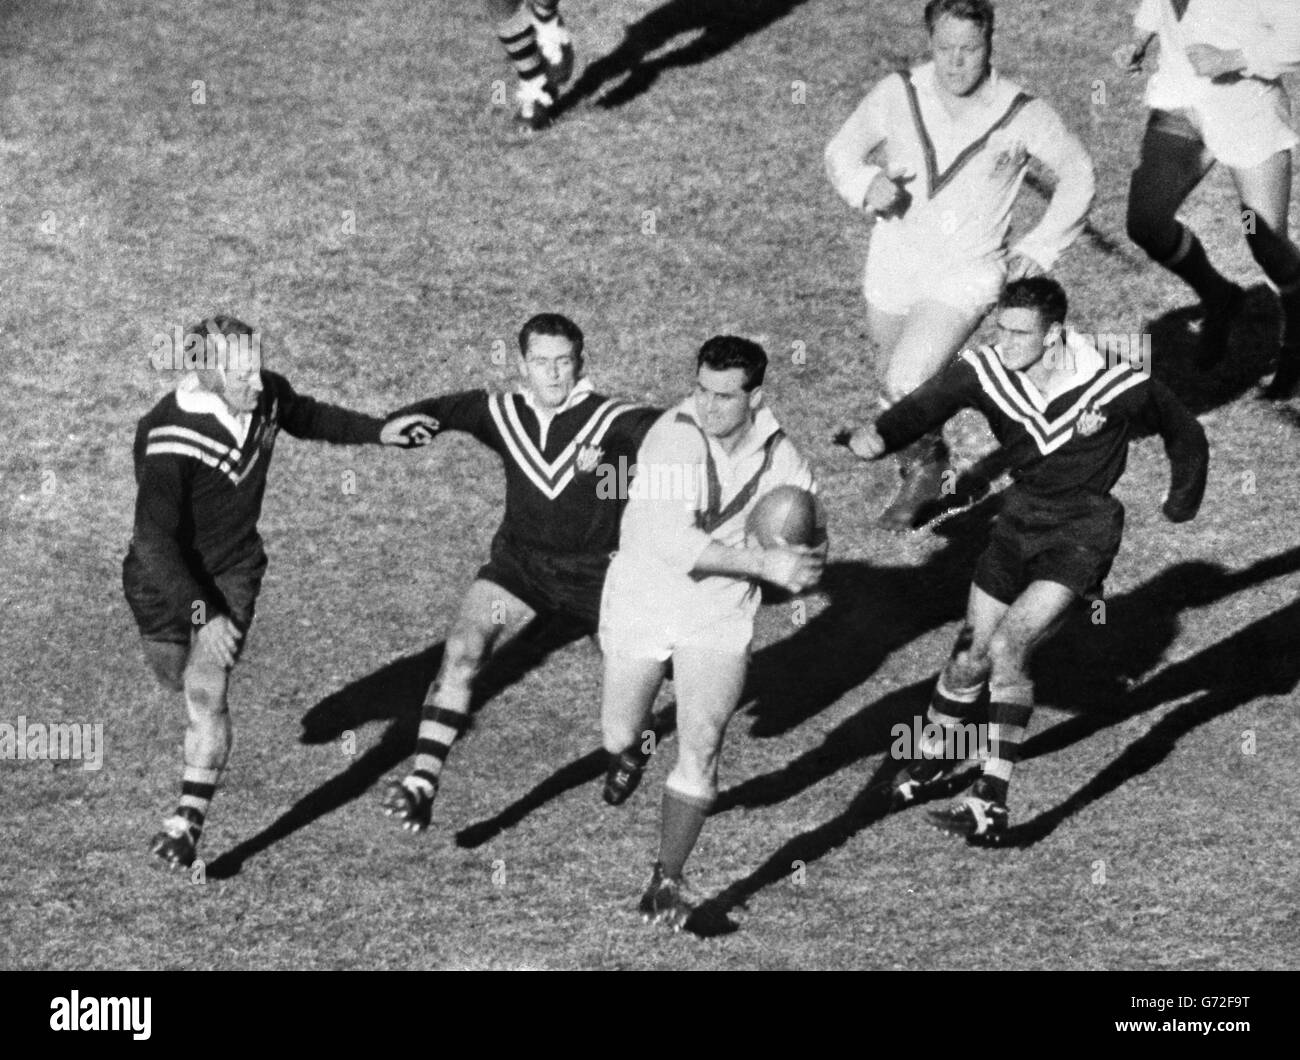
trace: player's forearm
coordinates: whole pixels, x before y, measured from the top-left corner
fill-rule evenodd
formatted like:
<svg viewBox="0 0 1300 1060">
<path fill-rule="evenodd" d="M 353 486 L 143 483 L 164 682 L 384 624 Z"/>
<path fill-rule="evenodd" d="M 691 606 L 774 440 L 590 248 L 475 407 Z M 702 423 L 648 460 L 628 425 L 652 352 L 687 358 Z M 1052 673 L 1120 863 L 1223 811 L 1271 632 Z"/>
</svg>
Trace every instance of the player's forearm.
<svg viewBox="0 0 1300 1060">
<path fill-rule="evenodd" d="M 706 575 L 725 575 L 755 579 L 761 577 L 764 550 L 758 547 L 742 546 L 729 546 L 713 541 L 700 553 L 691 569 L 692 573 Z"/>
<path fill-rule="evenodd" d="M 1048 207 L 1037 225 L 1014 246 L 1013 253 L 1023 254 L 1036 262 L 1046 271 L 1051 271 L 1060 256 L 1082 233 L 1096 193 L 1095 175 L 1092 160 L 1082 145 L 1072 137 L 1058 145 L 1059 152 L 1051 165 L 1057 181 Z"/>
<path fill-rule="evenodd" d="M 1205 432 L 1196 421 L 1189 416 L 1192 426 L 1173 437 L 1166 436 L 1165 443 L 1171 467 L 1171 485 L 1163 509 L 1167 518 L 1174 522 L 1183 522 L 1194 518 L 1200 507 L 1207 485 L 1209 451 Z"/>
<path fill-rule="evenodd" d="M 336 444 L 379 444 L 384 419 L 306 398 L 298 397 L 292 412 L 287 411 L 282 423 L 289 433 L 303 439 L 324 441 Z"/>
<path fill-rule="evenodd" d="M 864 101 L 830 142 L 824 153 L 826 173 L 832 185 L 843 200 L 856 210 L 863 207 L 868 189 L 882 168 L 866 162 L 866 155 L 883 141 L 883 136 L 873 125 L 867 103 Z"/>
</svg>

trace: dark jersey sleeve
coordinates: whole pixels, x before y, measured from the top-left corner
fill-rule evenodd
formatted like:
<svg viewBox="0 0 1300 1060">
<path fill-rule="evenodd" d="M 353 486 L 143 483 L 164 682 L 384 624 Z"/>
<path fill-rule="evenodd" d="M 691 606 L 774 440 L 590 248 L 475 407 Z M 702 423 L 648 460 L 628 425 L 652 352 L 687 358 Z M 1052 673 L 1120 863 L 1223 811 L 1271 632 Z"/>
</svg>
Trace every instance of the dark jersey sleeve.
<svg viewBox="0 0 1300 1060">
<path fill-rule="evenodd" d="M 1161 435 L 1171 467 L 1171 481 L 1168 496 L 1163 507 L 1164 514 L 1172 522 L 1187 522 L 1197 514 L 1206 488 L 1208 465 L 1208 444 L 1204 429 L 1182 402 L 1161 381 L 1151 378 L 1146 383 L 1146 400 L 1138 415 L 1145 425 Z"/>
<path fill-rule="evenodd" d="M 202 588 L 190 569 L 181 546 L 182 529 L 188 520 L 189 482 L 193 461 L 177 454 L 167 453 L 144 454 L 148 426 L 142 422 L 138 429 L 136 447 L 139 457 L 137 467 L 137 494 L 133 533 L 133 546 L 141 564 L 150 572 L 150 580 L 157 590 L 166 594 L 171 615 L 189 617 L 195 601 L 203 601 L 208 615 L 216 613 L 215 602 Z"/>
<path fill-rule="evenodd" d="M 635 406 L 621 413 L 615 421 L 614 429 L 630 453 L 636 454 L 650 429 L 667 410 L 644 406 Z"/>
<path fill-rule="evenodd" d="M 931 429 L 941 426 L 963 407 L 978 407 L 979 383 L 974 371 L 963 359 L 957 359 L 944 370 L 888 409 L 877 419 L 875 427 L 886 445 L 886 452 L 895 452 L 918 440 Z"/>
<path fill-rule="evenodd" d="M 318 401 L 310 397 L 297 394 L 285 378 L 275 373 L 263 372 L 263 382 L 267 389 L 272 389 L 280 404 L 279 423 L 290 434 L 301 439 L 320 440 L 340 444 L 379 443 L 383 423 L 382 419 Z"/>
<path fill-rule="evenodd" d="M 488 392 L 482 388 L 425 399 L 405 406 L 389 414 L 388 419 L 407 414 L 417 413 L 431 416 L 437 423 L 437 433 L 449 430 L 469 433 L 480 441 L 492 446 L 494 437 L 488 405 Z"/>
</svg>

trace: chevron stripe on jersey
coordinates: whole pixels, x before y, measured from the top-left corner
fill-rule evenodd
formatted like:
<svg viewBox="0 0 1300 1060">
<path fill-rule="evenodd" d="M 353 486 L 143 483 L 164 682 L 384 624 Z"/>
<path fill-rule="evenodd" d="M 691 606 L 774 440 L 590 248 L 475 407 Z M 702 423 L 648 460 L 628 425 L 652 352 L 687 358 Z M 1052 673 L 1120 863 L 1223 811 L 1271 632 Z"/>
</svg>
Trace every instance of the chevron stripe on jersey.
<svg viewBox="0 0 1300 1060">
<path fill-rule="evenodd" d="M 189 457 L 219 471 L 237 486 L 243 481 L 258 461 L 261 452 L 256 449 L 242 471 L 235 470 L 241 458 L 241 450 L 237 447 L 228 446 L 192 429 L 171 425 L 150 429 L 144 456 L 169 454 Z"/>
<path fill-rule="evenodd" d="M 637 407 L 614 399 L 607 399 L 598 405 L 584 425 L 553 461 L 547 461 L 528 434 L 519 418 L 513 395 L 499 394 L 490 396 L 488 402 L 489 412 L 510 456 L 540 492 L 550 500 L 555 500 L 571 482 L 575 474 L 574 463 L 579 446 L 598 444 L 618 415 Z"/>
<path fill-rule="evenodd" d="M 752 500 L 764 476 L 770 469 L 777 446 L 785 436 L 784 430 L 778 428 L 764 442 L 764 459 L 758 471 L 737 492 L 724 508 L 721 503 L 722 489 L 715 460 L 704 431 L 692 417 L 680 411 L 674 421 L 695 427 L 700 433 L 705 445 L 708 498 L 706 508 L 696 513 L 696 526 L 706 532 L 712 534 L 738 515 Z"/>
<path fill-rule="evenodd" d="M 982 389 L 1008 417 L 1023 426 L 1043 455 L 1048 455 L 1061 447 L 1073 437 L 1075 420 L 1085 408 L 1104 405 L 1125 391 L 1143 382 L 1146 376 L 1123 362 L 1099 372 L 1077 400 L 1058 416 L 1050 420 L 1036 407 L 1023 387 L 1008 371 L 992 347 L 986 346 L 977 351 L 967 349 L 960 355 L 975 370 Z"/>
</svg>

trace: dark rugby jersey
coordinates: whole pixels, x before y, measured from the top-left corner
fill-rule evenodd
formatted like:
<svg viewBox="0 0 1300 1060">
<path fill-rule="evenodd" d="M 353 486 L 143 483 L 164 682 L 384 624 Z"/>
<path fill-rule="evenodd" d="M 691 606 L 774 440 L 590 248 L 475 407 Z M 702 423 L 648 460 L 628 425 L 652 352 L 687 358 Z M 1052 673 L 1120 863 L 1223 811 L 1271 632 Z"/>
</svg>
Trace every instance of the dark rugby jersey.
<svg viewBox="0 0 1300 1060">
<path fill-rule="evenodd" d="M 664 410 L 635 405 L 595 393 L 585 379 L 576 386 L 564 408 L 553 415 L 543 432 L 541 419 L 522 393 L 497 394 L 476 390 L 450 394 L 409 405 L 393 415 L 419 412 L 437 419 L 440 431 L 456 430 L 468 433 L 502 456 L 506 477 L 506 504 L 499 535 L 511 546 L 549 553 L 612 553 L 618 546 L 619 521 L 626 499 L 626 490 L 641 440 Z"/>
<path fill-rule="evenodd" d="M 296 437 L 340 443 L 379 443 L 383 420 L 326 404 L 296 393 L 284 377 L 264 370 L 261 374 L 263 387 L 256 408 L 248 417 L 237 418 L 219 396 L 196 387 L 192 377 L 166 396 L 138 422 L 133 451 L 138 490 L 131 547 L 155 589 L 165 595 L 177 614 L 189 613 L 195 600 L 213 606 L 210 579 L 261 553 L 257 528 L 274 441 L 281 427 Z"/>
<path fill-rule="evenodd" d="M 993 346 L 966 350 L 945 370 L 881 415 L 875 424 L 889 451 L 901 449 L 966 406 L 983 413 L 1005 451 L 1015 484 L 1013 488 L 1026 498 L 1056 501 L 1087 495 L 1107 496 L 1125 469 L 1130 438 L 1136 433 L 1160 433 L 1171 465 L 1171 484 L 1164 514 L 1175 522 L 1194 517 L 1204 494 L 1209 451 L 1204 431 L 1194 417 L 1163 384 L 1124 362 L 1109 367 L 1097 351 L 1078 342 L 1067 347 L 1079 360 L 1077 373 L 1080 383 L 1046 403 L 1023 372 L 1006 369 Z"/>
</svg>

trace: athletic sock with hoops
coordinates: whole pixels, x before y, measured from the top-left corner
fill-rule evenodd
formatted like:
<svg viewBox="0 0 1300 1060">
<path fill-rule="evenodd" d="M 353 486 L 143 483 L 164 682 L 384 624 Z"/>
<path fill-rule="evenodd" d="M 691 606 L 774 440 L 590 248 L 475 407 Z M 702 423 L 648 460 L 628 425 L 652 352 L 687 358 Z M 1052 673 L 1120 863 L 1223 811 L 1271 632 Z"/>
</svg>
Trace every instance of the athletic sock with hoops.
<svg viewBox="0 0 1300 1060">
<path fill-rule="evenodd" d="M 990 687 L 990 717 L 989 734 L 990 756 L 983 769 L 986 790 L 992 791 L 1004 804 L 1014 768 L 1020 757 L 1021 747 L 1033 712 L 1033 685 L 1027 682 L 1012 684 L 995 682 Z"/>
<path fill-rule="evenodd" d="M 432 795 L 452 744 L 467 727 L 471 694 L 458 691 L 455 695 L 436 685 L 434 690 L 423 706 L 417 739 L 414 771 L 405 779 L 409 787 L 413 781 L 428 789 L 427 793 Z"/>
<path fill-rule="evenodd" d="M 221 770 L 186 764 L 183 772 L 182 793 L 176 813 L 168 821 L 168 831 L 177 831 L 182 824 L 189 832 L 191 839 L 197 844 L 202 832 L 209 807 L 214 794 Z"/>
<path fill-rule="evenodd" d="M 536 40 L 536 34 L 528 6 L 524 5 L 509 18 L 498 24 L 497 30 L 499 38 L 520 80 L 530 81 L 545 77 L 545 65 Z"/>
</svg>

